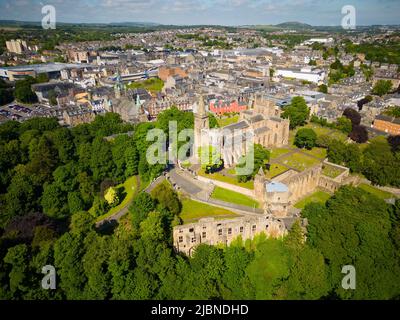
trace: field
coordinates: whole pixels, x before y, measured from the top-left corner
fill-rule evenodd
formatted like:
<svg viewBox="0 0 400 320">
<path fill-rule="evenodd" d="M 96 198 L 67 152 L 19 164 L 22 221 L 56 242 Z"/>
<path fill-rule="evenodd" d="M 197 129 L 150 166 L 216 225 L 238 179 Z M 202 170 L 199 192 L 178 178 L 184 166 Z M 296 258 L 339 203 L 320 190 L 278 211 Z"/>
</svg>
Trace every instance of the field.
<svg viewBox="0 0 400 320">
<path fill-rule="evenodd" d="M 310 123 L 306 125 L 305 126 L 296 128 L 295 130 L 291 130 L 289 136 L 289 145 L 295 147 L 294 142 L 295 136 L 298 130 L 302 128 L 309 128 L 314 130 L 318 137 L 322 135 L 326 135 L 330 136 L 330 137 L 344 142 L 345 141 L 347 140 L 347 135 L 342 132 L 336 129 L 329 128 L 327 127 L 323 127 L 318 124 L 314 123 Z"/>
<path fill-rule="evenodd" d="M 188 223 L 197 221 L 201 218 L 210 217 L 222 218 L 223 217 L 231 217 L 229 218 L 237 217 L 238 215 L 228 210 L 221 208 L 209 205 L 186 198 L 181 200 L 182 204 L 182 210 L 180 216 L 184 223 Z"/>
<path fill-rule="evenodd" d="M 164 85 L 164 83 L 161 79 L 157 78 L 153 78 L 142 81 L 134 82 L 129 85 L 126 86 L 131 89 L 142 88 L 147 90 L 151 92 L 160 92 L 162 89 Z"/>
<path fill-rule="evenodd" d="M 388 199 L 393 198 L 396 196 L 390 193 L 379 189 L 370 185 L 366 184 L 361 184 L 360 183 L 359 188 L 363 189 L 363 190 L 375 195 L 376 196 L 381 199 Z"/>
<path fill-rule="evenodd" d="M 271 150 L 271 151 L 270 159 L 275 159 L 285 154 L 290 152 L 292 150 L 285 148 L 275 148 Z"/>
<path fill-rule="evenodd" d="M 344 171 L 340 169 L 333 166 L 327 165 L 326 165 L 323 167 L 322 174 L 326 176 L 334 179 L 335 178 L 341 174 Z"/>
<path fill-rule="evenodd" d="M 217 117 L 216 117 L 219 127 L 224 127 L 231 124 L 238 122 L 239 118 L 239 115 L 234 115 L 234 116 L 222 118 L 221 119 Z"/>
<path fill-rule="evenodd" d="M 288 168 L 278 163 L 274 163 L 270 165 L 270 170 L 266 172 L 266 177 L 269 179 L 271 179 L 279 175 L 288 170 Z"/>
<path fill-rule="evenodd" d="M 290 167 L 292 167 L 300 171 L 304 171 L 304 170 L 313 166 L 319 163 L 320 161 L 316 159 L 301 153 L 295 153 L 285 157 L 280 160 L 281 163 Z"/>
<path fill-rule="evenodd" d="M 223 182 L 229 183 L 235 185 L 245 188 L 250 189 L 254 189 L 254 181 L 251 180 L 244 183 L 240 183 L 238 182 L 236 177 L 226 176 L 225 176 L 218 172 L 216 173 L 210 174 L 206 174 L 203 168 L 198 171 L 198 175 L 211 179 L 217 180 Z"/>
<path fill-rule="evenodd" d="M 306 154 L 314 156 L 321 159 L 325 159 L 327 156 L 327 149 L 323 148 L 321 148 L 315 147 L 310 150 L 302 149 L 302 152 L 306 153 Z"/>
<path fill-rule="evenodd" d="M 121 210 L 131 202 L 136 192 L 135 192 L 137 188 L 137 180 L 136 175 L 132 177 L 127 179 L 124 183 L 117 186 L 116 185 L 116 189 L 123 188 L 125 194 L 126 192 L 126 194 L 122 202 L 117 206 L 108 211 L 107 213 L 101 216 L 96 219 L 97 222 L 107 218 L 115 214 Z"/>
<path fill-rule="evenodd" d="M 324 203 L 332 196 L 328 193 L 323 191 L 316 191 L 316 192 L 305 198 L 301 200 L 294 205 L 295 208 L 302 209 L 308 204 L 314 202 Z"/>
<path fill-rule="evenodd" d="M 211 198 L 220 200 L 236 204 L 250 207 L 254 208 L 258 208 L 259 207 L 259 203 L 251 198 L 240 193 L 235 192 L 230 190 L 218 187 L 215 187 L 215 188 L 211 196 Z"/>
</svg>

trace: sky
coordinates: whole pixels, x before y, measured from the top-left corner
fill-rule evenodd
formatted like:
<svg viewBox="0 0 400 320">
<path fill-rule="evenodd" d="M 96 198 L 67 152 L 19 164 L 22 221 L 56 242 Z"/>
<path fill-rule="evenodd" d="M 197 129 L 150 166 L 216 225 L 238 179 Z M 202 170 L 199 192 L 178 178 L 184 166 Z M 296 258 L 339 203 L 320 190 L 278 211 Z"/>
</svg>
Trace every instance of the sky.
<svg viewBox="0 0 400 320">
<path fill-rule="evenodd" d="M 332 26 L 340 25 L 343 17 L 341 10 L 344 5 L 353 5 L 356 10 L 356 25 L 386 24 L 400 24 L 400 0 L 0 0 L 0 20 L 41 21 L 42 17 L 41 8 L 45 5 L 53 5 L 56 10 L 56 21 L 60 22 L 99 23 L 122 22 L 151 22 L 163 24 L 186 25 L 206 24 L 227 25 L 231 26 L 240 25 L 275 24 L 290 21 L 297 21 L 317 26 Z"/>
</svg>

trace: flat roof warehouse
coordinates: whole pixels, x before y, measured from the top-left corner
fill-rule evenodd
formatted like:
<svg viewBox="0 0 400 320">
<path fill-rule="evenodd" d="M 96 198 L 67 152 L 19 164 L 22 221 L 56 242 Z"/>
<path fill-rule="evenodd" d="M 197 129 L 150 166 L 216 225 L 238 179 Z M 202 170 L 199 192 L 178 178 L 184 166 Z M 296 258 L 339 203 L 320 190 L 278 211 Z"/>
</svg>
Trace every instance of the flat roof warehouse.
<svg viewBox="0 0 400 320">
<path fill-rule="evenodd" d="M 27 76 L 31 76 L 35 77 L 39 74 L 47 73 L 48 74 L 58 73 L 66 69 L 79 69 L 93 67 L 92 65 L 88 64 L 59 63 L 49 63 L 45 64 L 25 65 L 18 66 L 4 67 L 0 67 L 0 78 L 12 81 L 17 80 L 23 78 Z"/>
</svg>

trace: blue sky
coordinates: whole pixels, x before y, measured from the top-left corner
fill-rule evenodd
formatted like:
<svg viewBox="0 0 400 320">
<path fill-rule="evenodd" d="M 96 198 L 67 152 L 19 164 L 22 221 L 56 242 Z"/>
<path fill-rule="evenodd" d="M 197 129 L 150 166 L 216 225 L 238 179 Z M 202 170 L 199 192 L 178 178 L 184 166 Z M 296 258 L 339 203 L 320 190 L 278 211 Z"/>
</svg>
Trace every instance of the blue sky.
<svg viewBox="0 0 400 320">
<path fill-rule="evenodd" d="M 345 5 L 353 5 L 356 9 L 358 25 L 383 24 L 400 24 L 400 0 L 0 0 L 0 19 L 8 19 L 30 21 L 40 21 L 42 17 L 41 10 L 42 5 L 52 4 L 56 9 L 57 21 L 66 22 L 106 23 L 111 22 L 142 21 L 166 24 L 208 24 L 231 25 L 266 24 L 275 24 L 288 21 L 298 21 L 314 25 L 340 25 L 342 17 L 341 8 Z"/>
</svg>

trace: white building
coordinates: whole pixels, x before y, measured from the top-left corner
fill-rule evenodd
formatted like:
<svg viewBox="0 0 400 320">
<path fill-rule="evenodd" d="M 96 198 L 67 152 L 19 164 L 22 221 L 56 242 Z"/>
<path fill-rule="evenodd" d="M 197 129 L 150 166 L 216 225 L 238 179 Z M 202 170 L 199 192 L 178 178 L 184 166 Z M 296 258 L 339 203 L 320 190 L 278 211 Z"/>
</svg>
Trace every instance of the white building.
<svg viewBox="0 0 400 320">
<path fill-rule="evenodd" d="M 281 68 L 276 70 L 275 76 L 279 77 L 279 76 L 287 78 L 294 78 L 296 79 L 309 81 L 317 84 L 324 81 L 326 75 L 325 71 L 319 69 L 315 69 L 313 70 L 309 67 L 305 67 L 300 69 L 295 69 L 289 68 L 285 69 Z"/>
</svg>

